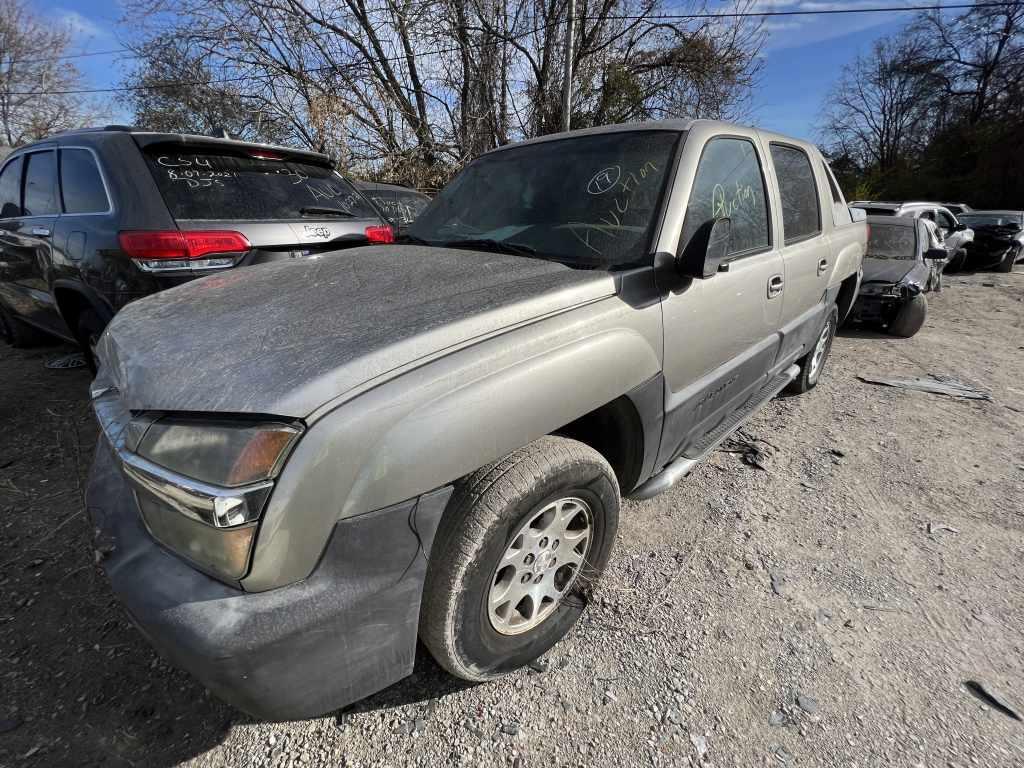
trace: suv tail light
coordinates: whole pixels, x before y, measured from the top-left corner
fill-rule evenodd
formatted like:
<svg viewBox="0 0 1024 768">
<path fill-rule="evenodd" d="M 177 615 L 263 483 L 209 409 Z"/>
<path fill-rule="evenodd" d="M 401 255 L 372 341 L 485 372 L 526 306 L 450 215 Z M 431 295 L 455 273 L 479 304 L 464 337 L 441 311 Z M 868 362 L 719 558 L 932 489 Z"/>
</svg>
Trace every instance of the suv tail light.
<svg viewBox="0 0 1024 768">
<path fill-rule="evenodd" d="M 395 234 L 392 226 L 371 226 L 365 228 L 364 232 L 369 244 L 391 244 L 395 242 Z"/>
<path fill-rule="evenodd" d="M 225 255 L 246 253 L 252 247 L 245 235 L 236 231 L 192 231 L 167 230 L 163 231 L 123 231 L 119 233 L 120 248 L 145 271 L 157 271 L 187 269 L 213 269 L 233 266 L 236 257 Z M 204 258 L 215 253 L 217 258 Z"/>
</svg>

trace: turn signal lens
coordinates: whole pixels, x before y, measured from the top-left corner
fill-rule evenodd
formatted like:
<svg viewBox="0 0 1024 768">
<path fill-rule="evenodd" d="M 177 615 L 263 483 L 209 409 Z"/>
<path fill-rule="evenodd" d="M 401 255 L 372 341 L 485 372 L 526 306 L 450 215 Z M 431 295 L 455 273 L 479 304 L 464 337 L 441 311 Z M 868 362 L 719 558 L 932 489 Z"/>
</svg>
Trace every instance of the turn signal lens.
<svg viewBox="0 0 1024 768">
<path fill-rule="evenodd" d="M 231 488 L 273 478 L 279 469 L 288 450 L 300 433 L 300 429 L 290 424 L 256 424 L 233 421 L 209 421 L 189 418 L 165 417 L 150 425 L 139 443 L 137 451 L 140 456 L 167 469 L 193 479 L 218 486 Z"/>
</svg>

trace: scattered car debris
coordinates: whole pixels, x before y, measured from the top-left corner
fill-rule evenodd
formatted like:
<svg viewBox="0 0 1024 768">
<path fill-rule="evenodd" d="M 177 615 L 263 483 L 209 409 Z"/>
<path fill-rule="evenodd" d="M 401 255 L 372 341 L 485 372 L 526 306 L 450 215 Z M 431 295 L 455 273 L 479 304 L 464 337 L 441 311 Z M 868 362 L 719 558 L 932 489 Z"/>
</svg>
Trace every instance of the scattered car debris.
<svg viewBox="0 0 1024 768">
<path fill-rule="evenodd" d="M 724 452 L 738 454 L 743 462 L 749 466 L 768 472 L 777 450 L 776 446 L 761 438 L 754 437 L 740 430 L 732 437 L 725 442 L 721 450 Z"/>
<path fill-rule="evenodd" d="M 81 352 L 74 352 L 45 362 L 46 369 L 62 370 L 82 368 L 86 366 L 86 362 Z"/>
<path fill-rule="evenodd" d="M 949 377 L 933 374 L 931 378 L 916 377 L 907 379 L 876 377 L 857 375 L 858 379 L 866 383 L 920 391 L 960 398 L 991 401 L 992 397 L 987 393 Z"/>
<path fill-rule="evenodd" d="M 948 525 L 944 523 L 933 523 L 929 522 L 927 525 L 927 534 L 933 534 L 942 531 L 947 531 L 955 534 L 959 533 L 959 529 Z"/>
<path fill-rule="evenodd" d="M 1005 703 L 983 684 L 977 681 L 971 680 L 966 680 L 963 684 L 966 690 L 976 698 L 1005 715 L 1015 720 L 1020 721 L 1024 720 L 1018 713 Z"/>
</svg>

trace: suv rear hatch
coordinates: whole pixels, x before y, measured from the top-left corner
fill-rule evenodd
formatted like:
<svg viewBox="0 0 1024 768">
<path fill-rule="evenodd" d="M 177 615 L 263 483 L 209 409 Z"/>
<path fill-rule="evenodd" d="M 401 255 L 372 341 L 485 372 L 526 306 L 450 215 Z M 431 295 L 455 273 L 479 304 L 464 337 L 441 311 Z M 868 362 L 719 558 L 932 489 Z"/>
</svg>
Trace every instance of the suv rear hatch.
<svg viewBox="0 0 1024 768">
<path fill-rule="evenodd" d="M 392 242 L 394 233 L 369 201 L 335 170 L 326 156 L 315 153 L 212 138 L 158 134 L 134 134 L 168 210 L 181 231 L 182 253 L 174 248 L 175 233 L 140 233 L 134 242 L 122 236 L 122 244 L 145 270 L 169 274 L 206 274 L 216 269 L 293 258 L 377 242 Z M 164 235 L 164 240 L 145 239 L 144 234 Z"/>
</svg>

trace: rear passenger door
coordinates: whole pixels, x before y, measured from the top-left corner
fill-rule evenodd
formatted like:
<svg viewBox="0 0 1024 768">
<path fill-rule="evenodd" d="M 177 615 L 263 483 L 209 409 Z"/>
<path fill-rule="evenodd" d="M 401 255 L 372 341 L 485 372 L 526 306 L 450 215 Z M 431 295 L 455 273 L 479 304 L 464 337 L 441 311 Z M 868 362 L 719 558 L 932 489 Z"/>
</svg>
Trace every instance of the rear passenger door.
<svg viewBox="0 0 1024 768">
<path fill-rule="evenodd" d="M 680 247 L 684 247 L 704 223 L 719 217 L 731 218 L 729 259 L 725 267 L 711 278 L 693 281 L 676 291 L 669 292 L 663 302 L 665 335 L 664 368 L 667 389 L 665 422 L 660 460 L 663 464 L 681 455 L 694 456 L 701 452 L 702 440 L 764 383 L 778 353 L 778 324 L 781 313 L 781 294 L 771 294 L 771 285 L 782 281 L 782 260 L 773 242 L 772 214 L 764 170 L 765 159 L 754 136 L 713 136 L 698 147 L 688 143 L 704 141 L 691 135 L 683 154 L 699 153 L 682 224 Z"/>
<path fill-rule="evenodd" d="M 807 346 L 820 329 L 823 306 L 822 300 L 826 290 L 832 261 L 830 248 L 823 229 L 821 197 L 811 158 L 805 150 L 797 146 L 773 141 L 769 145 L 771 160 L 780 198 L 780 219 L 785 282 L 782 303 L 783 357 L 793 357 Z"/>
<path fill-rule="evenodd" d="M 52 256 L 52 237 L 59 210 L 56 149 L 49 148 L 23 154 L 20 211 L 19 217 L 4 221 L 3 250 L 12 279 L 11 288 L 20 295 L 18 313 L 37 326 L 66 337 L 69 333 L 60 316 L 48 280 Z"/>
</svg>

